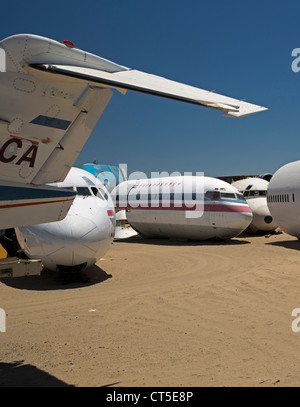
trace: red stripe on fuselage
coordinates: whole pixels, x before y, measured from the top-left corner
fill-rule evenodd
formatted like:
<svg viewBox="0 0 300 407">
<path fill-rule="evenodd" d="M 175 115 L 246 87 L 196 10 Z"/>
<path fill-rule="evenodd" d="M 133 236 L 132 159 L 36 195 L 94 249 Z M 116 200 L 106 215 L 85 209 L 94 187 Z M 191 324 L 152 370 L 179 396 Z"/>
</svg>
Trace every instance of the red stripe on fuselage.
<svg viewBox="0 0 300 407">
<path fill-rule="evenodd" d="M 64 199 L 64 200 L 46 201 L 31 202 L 19 204 L 1 205 L 0 204 L 0 209 L 4 209 L 20 207 L 30 206 L 55 203 L 59 203 L 68 202 L 74 199 Z"/>
<path fill-rule="evenodd" d="M 169 204 L 168 206 L 163 206 L 161 203 L 155 206 L 150 204 L 148 205 L 140 205 L 136 207 L 133 207 L 129 205 L 125 207 L 117 206 L 118 209 L 137 210 L 161 210 L 184 211 L 191 211 L 202 210 L 205 212 L 231 212 L 248 213 L 252 213 L 251 209 L 247 205 L 213 204 L 204 204 L 204 208 L 200 203 L 198 207 L 196 205 L 190 206 L 182 204 L 181 206 L 173 204 Z"/>
<path fill-rule="evenodd" d="M 237 212 L 252 213 L 251 209 L 246 205 L 228 205 L 220 204 L 222 205 L 216 204 L 218 205 L 210 204 L 205 204 L 204 207 L 204 211 L 207 212 Z"/>
</svg>

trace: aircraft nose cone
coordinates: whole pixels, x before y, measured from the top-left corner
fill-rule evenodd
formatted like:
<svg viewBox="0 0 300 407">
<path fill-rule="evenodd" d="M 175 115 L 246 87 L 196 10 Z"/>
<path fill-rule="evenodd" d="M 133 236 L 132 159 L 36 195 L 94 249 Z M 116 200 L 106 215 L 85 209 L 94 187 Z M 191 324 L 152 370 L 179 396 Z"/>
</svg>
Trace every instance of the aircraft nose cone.
<svg viewBox="0 0 300 407">
<path fill-rule="evenodd" d="M 273 220 L 273 218 L 270 213 L 268 208 L 266 204 L 254 209 L 253 212 L 253 219 L 250 228 L 253 232 L 260 231 L 270 231 L 276 228 L 277 226 Z"/>
<path fill-rule="evenodd" d="M 85 242 L 89 242 L 91 243 L 97 240 L 101 237 L 101 231 L 94 222 L 90 219 L 83 216 L 70 216 L 70 235 L 72 236 L 72 240 L 70 240 L 70 244 L 74 245 L 74 243 L 79 243 L 84 239 Z"/>
<path fill-rule="evenodd" d="M 252 212 L 248 211 L 250 212 L 241 212 L 238 220 L 241 230 L 242 231 L 246 229 L 251 223 L 253 219 L 253 215 Z"/>
<path fill-rule="evenodd" d="M 244 210 L 235 210 L 234 212 L 234 216 L 230 216 L 230 219 L 227 220 L 227 227 L 224 229 L 223 238 L 231 238 L 235 237 L 239 235 L 250 225 L 253 218 L 253 215 L 248 205 L 245 205 Z M 234 207 L 231 208 L 234 209 Z"/>
<path fill-rule="evenodd" d="M 65 246 L 65 253 L 68 253 L 70 262 L 74 265 L 84 263 L 88 257 L 94 261 L 97 261 L 99 250 L 103 251 L 103 248 L 110 245 L 112 241 L 112 237 L 114 234 L 114 226 L 107 221 L 101 225 L 95 223 L 90 219 L 86 218 L 83 216 L 73 216 L 70 226 L 69 237 L 71 234 L 72 239 L 69 238 Z"/>
<path fill-rule="evenodd" d="M 20 228 L 20 232 L 27 257 L 41 259 L 46 269 L 53 270 L 63 267 L 72 267 L 82 265 L 88 266 L 95 263 L 108 249 L 112 242 L 114 233 L 114 224 L 107 215 L 105 210 L 102 217 L 98 212 L 97 223 L 81 215 L 69 215 L 67 220 L 45 224 L 36 225 L 28 227 Z"/>
</svg>

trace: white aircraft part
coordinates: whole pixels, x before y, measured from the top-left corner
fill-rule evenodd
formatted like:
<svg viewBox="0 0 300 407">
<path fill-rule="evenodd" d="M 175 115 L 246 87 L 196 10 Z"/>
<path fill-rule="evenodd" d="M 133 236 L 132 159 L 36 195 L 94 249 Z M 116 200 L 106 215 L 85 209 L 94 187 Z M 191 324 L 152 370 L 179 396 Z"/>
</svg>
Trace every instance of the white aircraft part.
<svg viewBox="0 0 300 407">
<path fill-rule="evenodd" d="M 277 170 L 270 181 L 267 198 L 268 206 L 276 224 L 285 232 L 300 239 L 300 211 L 299 207 L 300 199 L 300 161 L 296 161 L 287 164 Z"/>
<path fill-rule="evenodd" d="M 224 111 L 224 116 L 233 117 L 241 117 L 267 110 L 267 108 L 217 94 L 213 92 L 204 90 L 198 88 L 173 81 L 154 75 L 131 69 L 124 70 L 112 73 L 84 67 L 56 65 L 55 64 L 47 65 L 44 64 L 38 68 L 43 68 L 50 72 L 54 72 L 77 78 L 84 78 L 97 83 L 120 90 L 131 90 L 182 101 L 216 109 Z"/>
<path fill-rule="evenodd" d="M 40 259 L 32 260 L 24 259 L 20 259 L 12 257 L 10 258 L 0 259 L 0 277 L 2 278 L 7 277 L 11 277 L 16 278 L 14 277 L 35 276 L 39 276 L 44 267 Z M 0 330 L 1 333 L 1 327 Z"/>
<path fill-rule="evenodd" d="M 278 225 L 274 221 L 269 210 L 266 197 L 259 197 L 251 199 L 252 198 L 246 199 L 249 206 L 252 211 L 253 215 L 253 219 L 249 227 L 250 230 L 255 233 L 258 232 L 270 232 L 276 229 Z"/>
<path fill-rule="evenodd" d="M 132 227 L 126 227 L 116 226 L 114 239 L 126 239 L 135 236 L 139 235 L 138 234 Z"/>
<path fill-rule="evenodd" d="M 126 207 L 127 221 L 137 232 L 146 237 L 162 237 L 197 240 L 204 240 L 214 238 L 221 238 L 225 239 L 235 237 L 248 227 L 252 219 L 252 213 L 247 203 L 234 187 L 223 181 L 208 177 L 168 177 L 159 179 L 133 180 L 119 184 L 112 192 L 112 196 L 115 201 L 116 209 L 122 210 Z M 181 198 L 180 185 L 186 193 L 191 194 L 200 183 L 203 188 L 203 193 L 212 192 L 223 194 L 230 193 L 234 197 L 229 199 L 210 200 L 204 196 L 199 196 L 199 200 L 195 200 L 195 207 L 190 206 L 191 201 L 187 201 Z M 151 192 L 151 187 L 160 187 L 160 193 L 162 197 L 174 192 L 174 201 L 170 200 L 168 205 L 166 199 L 165 203 L 157 192 L 152 194 L 156 200 L 154 206 L 141 198 Z M 197 215 L 197 211 L 200 216 L 191 216 L 191 214 Z M 173 191 L 169 185 L 174 185 Z"/>
<path fill-rule="evenodd" d="M 31 225 L 43 222 L 51 222 L 55 220 L 62 220 L 67 214 L 73 202 L 75 195 L 69 191 L 65 191 L 47 186 L 43 186 L 37 187 L 32 185 L 16 184 L 12 184 L 1 182 L 0 189 L 0 208 L 1 228 L 6 229 L 10 228 L 14 225 L 24 226 Z"/>
<path fill-rule="evenodd" d="M 247 229 L 254 233 L 261 232 L 270 232 L 276 229 L 277 225 L 274 221 L 269 210 L 267 202 L 267 191 L 269 186 L 269 182 L 261 178 L 251 177 L 233 182 L 232 185 L 236 187 L 241 193 L 246 193 L 245 198 L 253 214 L 253 220 Z"/>
<path fill-rule="evenodd" d="M 103 89 L 95 87 L 89 87 L 79 99 L 75 102 L 74 106 L 80 108 L 80 113 L 66 132 L 59 143 L 59 148 L 54 149 L 52 153 L 38 173 L 32 181 L 35 184 L 49 183 L 55 180 L 61 180 L 65 178 L 80 153 L 103 112 L 105 109 L 113 93 L 110 89 Z M 64 163 L 63 169 L 60 163 Z"/>
<path fill-rule="evenodd" d="M 98 189 L 101 193 L 101 198 L 91 193 L 87 195 L 77 195 L 66 217 L 62 220 L 58 222 L 45 223 L 26 227 L 16 228 L 16 233 L 19 244 L 29 258 L 34 259 L 41 259 L 45 268 L 49 270 L 56 270 L 61 267 L 73 267 L 82 266 L 82 268 L 88 267 L 92 265 L 102 257 L 109 248 L 113 240 L 115 232 L 115 213 L 112 200 L 106 189 L 100 181 L 91 174 L 84 170 L 73 167 L 66 178 L 64 182 L 54 184 L 55 186 L 63 188 L 77 186 L 77 193 L 79 188 Z"/>
</svg>

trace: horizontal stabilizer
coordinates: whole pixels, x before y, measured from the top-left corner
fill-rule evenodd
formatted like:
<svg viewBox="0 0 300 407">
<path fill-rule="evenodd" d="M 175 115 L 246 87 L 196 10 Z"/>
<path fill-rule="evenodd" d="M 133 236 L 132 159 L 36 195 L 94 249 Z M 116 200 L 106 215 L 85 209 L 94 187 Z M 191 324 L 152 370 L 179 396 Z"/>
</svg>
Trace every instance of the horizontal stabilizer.
<svg viewBox="0 0 300 407">
<path fill-rule="evenodd" d="M 130 90 L 182 101 L 223 111 L 225 116 L 240 117 L 266 110 L 266 108 L 146 73 L 123 66 L 98 56 L 48 38 L 27 34 L 19 34 L 7 38 L 0 42 L 0 50 L 5 50 L 6 60 L 6 71 L 0 75 L 0 103 L 1 107 L 0 128 L 0 166 L 1 180 L 26 184 L 40 185 L 63 181 L 79 155 L 111 98 L 115 89 L 124 94 Z"/>
<path fill-rule="evenodd" d="M 1 229 L 37 224 L 62 220 L 66 215 L 76 195 L 75 192 L 49 186 L 39 186 L 39 187 L 27 185 L 11 185 L 1 182 L 0 189 L 0 209 Z"/>
<path fill-rule="evenodd" d="M 111 88 L 129 90 L 155 95 L 207 107 L 223 111 L 225 116 L 234 117 L 240 117 L 267 110 L 267 108 L 228 97 L 198 88 L 173 81 L 157 76 L 132 69 L 128 69 L 115 72 L 110 72 L 94 69 L 76 66 L 45 64 L 30 65 L 30 66 L 43 70 L 76 78 L 88 80 Z"/>
</svg>

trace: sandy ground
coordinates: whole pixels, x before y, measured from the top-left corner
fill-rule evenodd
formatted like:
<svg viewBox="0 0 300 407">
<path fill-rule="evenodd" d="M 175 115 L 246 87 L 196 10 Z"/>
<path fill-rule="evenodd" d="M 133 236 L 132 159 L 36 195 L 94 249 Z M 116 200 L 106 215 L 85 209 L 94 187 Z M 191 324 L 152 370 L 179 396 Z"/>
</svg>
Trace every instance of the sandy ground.
<svg viewBox="0 0 300 407">
<path fill-rule="evenodd" d="M 54 275 L 0 280 L 0 307 L 6 311 L 6 332 L 0 332 L 0 386 L 138 386 L 300 386 L 300 334 L 292 331 L 292 309 L 300 307 L 300 242 L 285 234 L 268 237 L 243 236 L 224 243 L 189 243 L 132 238 L 126 241 L 116 241 L 103 259 L 88 272 L 91 282 L 63 284 Z"/>
</svg>

